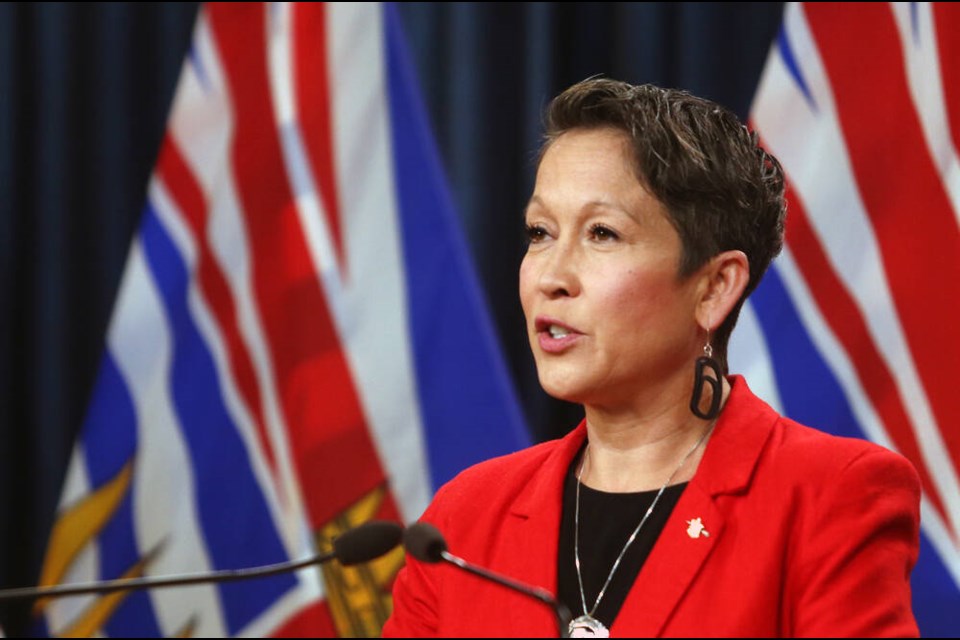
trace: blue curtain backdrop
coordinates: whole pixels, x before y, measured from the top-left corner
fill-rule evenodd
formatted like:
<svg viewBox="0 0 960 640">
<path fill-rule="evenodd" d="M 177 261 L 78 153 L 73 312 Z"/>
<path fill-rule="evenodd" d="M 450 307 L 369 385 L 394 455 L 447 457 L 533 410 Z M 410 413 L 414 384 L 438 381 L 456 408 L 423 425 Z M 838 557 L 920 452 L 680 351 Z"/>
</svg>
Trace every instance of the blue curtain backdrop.
<svg viewBox="0 0 960 640">
<path fill-rule="evenodd" d="M 0 589 L 35 583 L 74 438 L 80 425 L 103 348 L 106 329 L 130 241 L 136 226 L 197 9 L 197 3 L 0 4 L 0 494 Z M 522 211 L 532 183 L 542 107 L 561 89 L 592 74 L 679 87 L 719 101 L 745 116 L 781 16 L 782 3 L 402 3 L 400 9 L 454 194 L 534 439 L 560 436 L 580 417 L 577 409 L 549 399 L 539 388 L 524 332 L 517 292 L 517 271 L 523 250 Z M 10 636 L 26 633 L 27 608 L 19 604 L 0 606 L 0 622 Z"/>
</svg>

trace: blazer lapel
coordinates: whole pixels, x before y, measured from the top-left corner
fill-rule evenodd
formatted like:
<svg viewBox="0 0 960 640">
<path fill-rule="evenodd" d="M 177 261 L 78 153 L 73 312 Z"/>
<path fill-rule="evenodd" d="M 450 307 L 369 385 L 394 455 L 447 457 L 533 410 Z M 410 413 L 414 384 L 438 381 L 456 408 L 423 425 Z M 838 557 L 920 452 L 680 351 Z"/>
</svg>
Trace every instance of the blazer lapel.
<svg viewBox="0 0 960 640">
<path fill-rule="evenodd" d="M 658 636 L 667 620 L 721 537 L 724 529 L 724 519 L 710 495 L 691 483 L 683 493 L 625 601 L 611 631 L 614 637 L 636 636 L 645 637 Z"/>
<path fill-rule="evenodd" d="M 544 462 L 539 473 L 518 496 L 510 513 L 509 534 L 516 544 L 510 575 L 529 585 L 544 588 L 552 594 L 557 595 L 557 560 L 564 480 L 568 468 L 586 438 L 585 421 L 581 423 L 578 427 L 562 439 L 557 447 Z"/>
</svg>

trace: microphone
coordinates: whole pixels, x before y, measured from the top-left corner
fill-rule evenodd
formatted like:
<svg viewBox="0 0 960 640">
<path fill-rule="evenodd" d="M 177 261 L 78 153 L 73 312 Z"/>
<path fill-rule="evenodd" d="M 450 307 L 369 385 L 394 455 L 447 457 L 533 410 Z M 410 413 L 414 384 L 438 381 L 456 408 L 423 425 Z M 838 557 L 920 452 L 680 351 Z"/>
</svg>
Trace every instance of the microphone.
<svg viewBox="0 0 960 640">
<path fill-rule="evenodd" d="M 40 587 L 26 587 L 0 590 L 0 601 L 24 598 L 55 597 L 84 594 L 106 593 L 124 590 L 179 586 L 213 582 L 225 582 L 270 576 L 296 570 L 336 559 L 345 567 L 374 560 L 388 552 L 399 544 L 403 535 L 403 529 L 398 523 L 386 521 L 369 521 L 334 538 L 332 552 L 315 555 L 309 558 L 278 563 L 258 567 L 217 571 L 206 573 L 124 579 L 88 583 L 68 584 Z"/>
<path fill-rule="evenodd" d="M 446 542 L 438 529 L 429 523 L 420 521 L 407 528 L 403 536 L 404 546 L 408 553 L 418 560 L 428 563 L 448 562 L 466 571 L 536 599 L 550 607 L 555 615 L 560 638 L 569 637 L 569 625 L 571 618 L 569 610 L 550 593 L 542 588 L 529 586 L 481 567 L 469 563 L 463 559 L 448 552 Z"/>
<path fill-rule="evenodd" d="M 403 534 L 403 529 L 400 524 L 389 521 L 369 521 L 338 536 L 333 542 L 333 551 L 328 559 L 320 560 L 337 559 L 343 566 L 350 566 L 371 561 L 387 553 L 400 544 Z"/>
</svg>

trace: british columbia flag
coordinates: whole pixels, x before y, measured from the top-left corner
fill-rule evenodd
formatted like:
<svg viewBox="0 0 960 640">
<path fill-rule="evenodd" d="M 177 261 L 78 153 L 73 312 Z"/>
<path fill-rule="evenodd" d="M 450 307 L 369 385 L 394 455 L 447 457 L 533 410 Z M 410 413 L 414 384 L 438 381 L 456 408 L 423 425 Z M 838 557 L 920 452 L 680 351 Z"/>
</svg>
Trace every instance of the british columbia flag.
<svg viewBox="0 0 960 640">
<path fill-rule="evenodd" d="M 93 398 L 73 455 L 43 569 L 42 584 L 189 573 L 262 565 L 308 557 L 327 548 L 336 535 L 371 518 L 409 522 L 419 516 L 437 487 L 466 465 L 528 445 L 528 437 L 467 256 L 408 62 L 395 7 L 367 3 L 211 4 L 200 11 L 137 234 L 130 250 Z M 39 631 L 57 635 L 164 636 L 304 635 L 376 636 L 390 609 L 390 584 L 404 557 L 401 549 L 358 569 L 331 565 L 265 579 L 37 602 Z"/>
<path fill-rule="evenodd" d="M 748 303 L 731 344 L 731 368 L 743 371 L 760 394 L 786 414 L 802 422 L 842 435 L 869 439 L 909 457 L 923 480 L 921 552 L 912 579 L 914 609 L 922 635 L 955 637 L 960 631 L 960 405 L 957 401 L 958 321 L 960 310 L 960 60 L 960 6 L 948 3 L 789 3 L 755 98 L 750 119 L 768 149 L 781 161 L 788 178 L 787 246 Z"/>
</svg>

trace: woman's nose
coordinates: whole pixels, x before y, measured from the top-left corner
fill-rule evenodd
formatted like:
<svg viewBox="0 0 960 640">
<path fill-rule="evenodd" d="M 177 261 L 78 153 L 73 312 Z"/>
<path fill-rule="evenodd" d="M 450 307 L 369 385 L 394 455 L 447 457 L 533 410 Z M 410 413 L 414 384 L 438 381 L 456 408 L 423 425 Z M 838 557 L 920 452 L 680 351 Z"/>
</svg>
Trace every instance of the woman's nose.
<svg viewBox="0 0 960 640">
<path fill-rule="evenodd" d="M 576 248 L 571 242 L 556 242 L 543 256 L 543 262 L 538 284 L 541 292 L 551 298 L 570 297 L 578 295 L 580 290 L 580 286 L 578 274 L 579 264 Z"/>
</svg>

